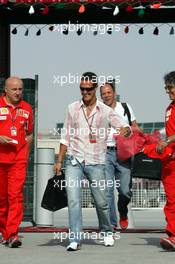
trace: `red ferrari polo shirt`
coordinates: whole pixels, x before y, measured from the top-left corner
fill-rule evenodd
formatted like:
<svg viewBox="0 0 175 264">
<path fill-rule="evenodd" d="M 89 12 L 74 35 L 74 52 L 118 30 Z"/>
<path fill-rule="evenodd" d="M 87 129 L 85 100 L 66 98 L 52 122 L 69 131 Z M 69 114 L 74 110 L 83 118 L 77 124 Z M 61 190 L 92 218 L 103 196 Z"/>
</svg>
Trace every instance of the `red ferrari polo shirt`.
<svg viewBox="0 0 175 264">
<path fill-rule="evenodd" d="M 165 117 L 165 123 L 166 133 L 167 137 L 174 135 L 175 135 L 175 102 L 173 102 L 167 107 Z M 175 143 L 173 143 L 169 146 L 173 147 L 174 150 L 175 148 Z"/>
<path fill-rule="evenodd" d="M 13 163 L 17 161 L 26 161 L 27 163 L 27 149 L 26 135 L 28 135 L 32 133 L 33 127 L 33 114 L 31 106 L 26 102 L 22 99 L 16 107 L 13 107 L 5 102 L 4 96 L 0 98 L 0 135 L 8 136 L 9 137 L 17 141 L 17 144 L 12 143 L 4 144 L 0 144 L 0 163 Z"/>
</svg>

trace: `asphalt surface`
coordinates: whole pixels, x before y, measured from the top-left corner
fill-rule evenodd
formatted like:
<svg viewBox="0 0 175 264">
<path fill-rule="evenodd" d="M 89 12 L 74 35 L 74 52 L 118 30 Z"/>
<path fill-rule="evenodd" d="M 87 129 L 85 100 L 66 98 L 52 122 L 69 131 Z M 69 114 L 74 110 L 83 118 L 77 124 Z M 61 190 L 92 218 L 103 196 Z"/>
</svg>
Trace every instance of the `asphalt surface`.
<svg viewBox="0 0 175 264">
<path fill-rule="evenodd" d="M 68 240 L 64 232 L 58 233 L 54 232 L 42 233 L 44 232 L 32 233 L 20 233 L 23 243 L 22 248 L 15 249 L 0 245 L 0 263 L 5 264 L 9 263 L 18 264 L 24 263 L 27 264 L 41 264 L 69 263 L 84 264 L 89 263 L 94 264 L 99 263 L 104 264 L 108 263 L 131 264 L 144 264 L 148 263 L 165 264 L 174 263 L 175 256 L 175 252 L 166 252 L 160 247 L 159 242 L 160 238 L 163 234 L 165 223 L 163 211 L 159 209 L 151 209 L 149 210 L 137 210 L 131 212 L 132 220 L 134 226 L 124 233 L 122 233 L 118 229 L 114 247 L 105 247 L 102 242 L 101 238 L 96 236 L 92 233 L 85 237 L 82 241 L 82 245 L 81 250 L 74 252 L 67 252 L 66 247 L 68 243 Z M 98 224 L 95 211 L 94 209 L 83 209 L 84 228 L 92 228 L 92 231 L 98 228 Z M 54 227 L 65 228 L 63 227 L 68 227 L 67 214 L 67 209 L 63 209 L 54 213 L 53 221 Z M 31 227 L 31 223 L 23 222 L 21 226 L 23 228 L 27 226 Z"/>
</svg>

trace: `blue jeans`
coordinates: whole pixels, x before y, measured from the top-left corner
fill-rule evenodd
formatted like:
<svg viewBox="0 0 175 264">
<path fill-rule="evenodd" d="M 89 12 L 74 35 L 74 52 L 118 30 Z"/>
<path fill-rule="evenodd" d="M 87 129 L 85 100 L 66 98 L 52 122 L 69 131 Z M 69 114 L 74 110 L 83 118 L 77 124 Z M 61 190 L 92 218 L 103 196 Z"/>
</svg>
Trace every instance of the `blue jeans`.
<svg viewBox="0 0 175 264">
<path fill-rule="evenodd" d="M 109 208 L 107 200 L 107 193 L 106 186 L 104 186 L 106 182 L 105 175 L 105 165 L 85 165 L 85 163 L 79 163 L 78 161 L 73 165 L 71 161 L 72 157 L 68 155 L 66 162 L 65 178 L 67 185 L 66 190 L 67 188 L 68 204 L 69 221 L 70 235 L 70 242 L 80 242 L 81 238 L 82 226 L 82 221 L 81 198 L 81 182 L 83 179 L 84 174 L 89 182 L 90 189 L 94 200 L 99 223 L 99 230 L 105 234 L 112 232 L 109 213 Z"/>
<path fill-rule="evenodd" d="M 114 183 L 106 186 L 108 186 L 107 191 L 108 189 L 108 200 L 110 211 L 110 216 L 111 224 L 117 226 L 117 217 L 115 203 L 114 188 L 117 187 L 119 195 L 118 202 L 118 209 L 120 216 L 126 217 L 128 212 L 128 210 L 127 206 L 129 203 L 131 199 L 132 194 L 131 187 L 132 189 L 131 168 L 131 159 L 122 162 L 118 160 L 117 159 L 115 150 L 107 150 L 106 157 L 106 179 L 108 184 L 108 182 L 112 182 Z"/>
</svg>

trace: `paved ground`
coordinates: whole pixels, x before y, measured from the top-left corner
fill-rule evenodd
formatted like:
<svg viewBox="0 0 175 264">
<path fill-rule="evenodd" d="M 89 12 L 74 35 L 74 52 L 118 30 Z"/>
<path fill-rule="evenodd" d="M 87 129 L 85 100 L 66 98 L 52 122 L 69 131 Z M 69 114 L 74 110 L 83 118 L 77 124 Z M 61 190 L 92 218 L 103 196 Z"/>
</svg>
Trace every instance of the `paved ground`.
<svg viewBox="0 0 175 264">
<path fill-rule="evenodd" d="M 12 249 L 0 245 L 0 263 L 5 264 L 9 263 L 18 264 L 24 263 L 27 264 L 51 264 L 60 263 L 93 264 L 99 263 L 104 264 L 110 263 L 125 264 L 144 264 L 148 263 L 165 264 L 174 263 L 175 256 L 175 252 L 164 252 L 159 245 L 159 238 L 163 234 L 155 230 L 152 232 L 138 233 L 138 229 L 143 228 L 164 228 L 165 224 L 163 214 L 161 210 L 144 210 L 138 211 L 132 211 L 134 217 L 135 233 L 131 233 L 129 229 L 127 233 L 123 233 L 119 234 L 114 247 L 110 247 L 106 248 L 99 240 L 92 239 L 92 237 L 83 241 L 82 250 L 75 252 L 67 252 L 66 249 L 67 240 L 60 241 L 55 233 L 30 233 L 20 234 L 23 238 L 23 244 L 22 248 L 16 249 Z M 94 209 L 88 209 L 83 211 L 84 225 L 83 226 L 97 228 L 97 222 Z M 67 224 L 67 210 L 63 209 L 54 214 L 54 225 L 58 227 L 65 227 Z M 30 225 L 30 223 L 22 223 L 22 226 Z"/>
<path fill-rule="evenodd" d="M 0 263 L 7 264 L 11 263 L 18 264 L 23 264 L 21 263 L 30 264 L 36 263 L 34 264 L 63 263 L 75 263 L 77 264 L 82 263 L 86 264 L 87 263 L 95 264 L 98 263 L 105 264 L 109 263 L 128 264 L 145 264 L 147 263 L 164 264 L 174 263 L 175 256 L 175 252 L 164 252 L 159 246 L 159 240 L 160 234 L 153 233 L 149 234 L 145 234 L 141 233 L 137 234 L 136 233 L 132 234 L 122 234 L 120 240 L 116 241 L 115 246 L 107 248 L 91 239 L 91 240 L 84 241 L 84 243 L 81 250 L 76 252 L 66 252 L 65 247 L 66 240 L 62 243 L 58 240 L 53 240 L 53 234 L 33 234 L 25 234 L 23 241 L 23 247 L 19 249 L 12 249 L 1 246 L 0 251 Z"/>
</svg>

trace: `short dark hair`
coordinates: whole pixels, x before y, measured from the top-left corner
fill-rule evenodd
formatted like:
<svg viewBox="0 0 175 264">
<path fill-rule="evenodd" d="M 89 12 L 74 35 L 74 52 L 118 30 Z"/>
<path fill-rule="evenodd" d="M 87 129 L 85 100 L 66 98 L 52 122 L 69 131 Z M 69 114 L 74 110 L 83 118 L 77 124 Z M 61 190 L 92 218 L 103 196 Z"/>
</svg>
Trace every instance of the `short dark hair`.
<svg viewBox="0 0 175 264">
<path fill-rule="evenodd" d="M 92 82 L 94 87 L 97 87 L 98 85 L 98 79 L 96 74 L 92 72 L 87 72 L 83 73 L 81 77 L 81 81 L 88 81 Z"/>
<path fill-rule="evenodd" d="M 111 80 L 106 81 L 103 85 L 100 86 L 100 91 L 101 93 L 101 89 L 106 85 L 112 86 L 111 87 L 114 93 L 116 91 L 115 80 L 116 79 L 113 79 Z"/>
<path fill-rule="evenodd" d="M 175 86 L 175 71 L 171 71 L 173 72 L 170 72 L 164 76 L 164 80 L 166 84 L 167 83 Z"/>
</svg>

